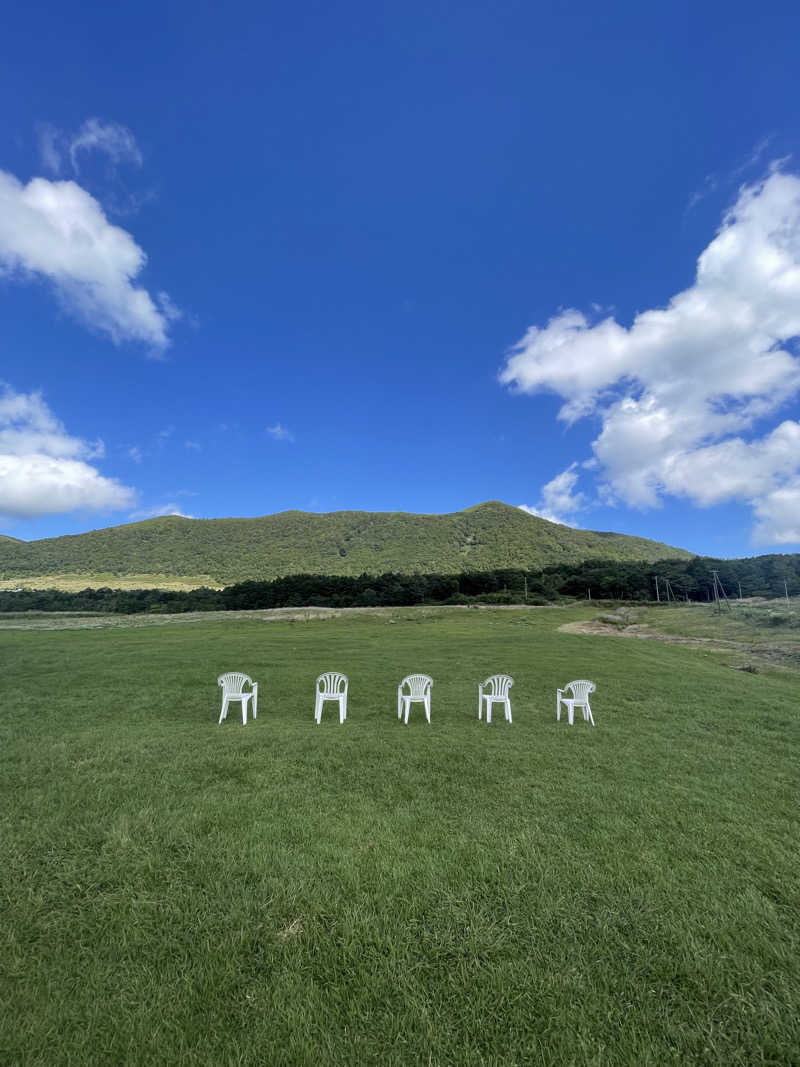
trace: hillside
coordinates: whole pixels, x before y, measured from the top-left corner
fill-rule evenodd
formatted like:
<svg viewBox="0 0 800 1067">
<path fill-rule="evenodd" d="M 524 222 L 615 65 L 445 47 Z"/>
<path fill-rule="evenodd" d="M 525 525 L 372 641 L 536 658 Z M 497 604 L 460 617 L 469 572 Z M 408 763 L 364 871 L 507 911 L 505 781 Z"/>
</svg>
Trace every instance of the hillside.
<svg viewBox="0 0 800 1067">
<path fill-rule="evenodd" d="M 342 512 L 319 514 L 291 511 L 257 518 L 197 519 L 169 516 L 85 533 L 30 542 L 0 541 L 0 577 L 7 579 L 69 574 L 209 576 L 221 584 L 253 579 L 268 579 L 301 572 L 353 576 L 366 572 L 448 573 L 509 567 L 535 568 L 596 558 L 653 561 L 666 558 L 689 558 L 692 554 L 655 541 L 619 534 L 576 530 L 529 515 L 518 508 L 498 502 L 489 502 L 449 515 L 422 515 L 399 513 Z"/>
</svg>

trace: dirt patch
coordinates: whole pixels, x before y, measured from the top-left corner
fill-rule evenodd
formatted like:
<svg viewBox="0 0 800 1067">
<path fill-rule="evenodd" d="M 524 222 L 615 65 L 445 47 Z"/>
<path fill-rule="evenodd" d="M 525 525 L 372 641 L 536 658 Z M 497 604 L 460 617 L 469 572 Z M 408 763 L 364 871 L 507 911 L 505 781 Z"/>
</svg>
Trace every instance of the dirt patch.
<svg viewBox="0 0 800 1067">
<path fill-rule="evenodd" d="M 595 621 L 565 623 L 557 628 L 559 632 L 600 636 L 625 637 L 659 641 L 664 643 L 702 646 L 713 650 L 724 651 L 741 646 L 734 642 L 713 638 L 689 637 L 665 634 L 654 630 L 647 624 L 635 624 L 623 627 Z"/>
<path fill-rule="evenodd" d="M 800 652 L 796 645 L 752 645 L 725 639 L 671 635 L 654 630 L 648 624 L 636 624 L 623 627 L 595 621 L 565 623 L 557 628 L 559 632 L 597 636 L 622 637 L 657 641 L 668 644 L 693 646 L 703 648 L 708 651 L 733 654 L 741 657 L 761 659 L 773 665 L 796 669 L 800 664 Z M 729 665 L 741 670 L 749 670 L 748 666 Z"/>
</svg>

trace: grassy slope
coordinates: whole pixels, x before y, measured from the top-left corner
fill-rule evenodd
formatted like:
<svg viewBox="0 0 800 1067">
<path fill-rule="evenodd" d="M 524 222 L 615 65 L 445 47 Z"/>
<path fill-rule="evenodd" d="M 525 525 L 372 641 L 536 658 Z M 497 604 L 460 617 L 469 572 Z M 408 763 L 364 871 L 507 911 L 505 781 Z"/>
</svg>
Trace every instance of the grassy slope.
<svg viewBox="0 0 800 1067">
<path fill-rule="evenodd" d="M 503 567 L 539 567 L 558 562 L 577 562 L 589 558 L 654 560 L 690 554 L 663 544 L 620 534 L 575 530 L 539 519 L 508 505 L 491 502 L 450 515 L 414 515 L 403 513 L 340 512 L 324 515 L 293 511 L 260 518 L 200 520 L 169 516 L 83 534 L 0 546 L 0 576 L 9 579 L 17 576 L 78 573 L 151 574 L 179 576 L 208 575 L 220 583 L 304 573 L 356 575 L 366 572 L 447 573 Z"/>
<path fill-rule="evenodd" d="M 7 1063 L 453 1064 L 591 1063 L 598 1065 L 793 1063 L 800 1043 L 796 804 L 798 727 L 796 672 L 768 669 L 756 676 L 730 671 L 727 656 L 684 646 L 556 633 L 559 622 L 593 615 L 580 608 L 523 611 L 402 609 L 326 622 L 265 623 L 238 619 L 91 632 L 0 633 L 5 695 L 0 758 L 3 922 L 0 926 L 0 996 L 9 1025 L 0 1029 L 0 1061 Z M 234 714 L 218 728 L 217 672 L 244 668 L 261 682 L 260 718 L 243 729 Z M 398 678 L 416 668 L 434 675 L 433 724 L 398 725 L 393 704 Z M 476 681 L 498 669 L 514 674 L 514 724 L 477 725 Z M 343 669 L 351 678 L 350 718 L 340 729 L 329 710 L 320 728 L 312 723 L 314 677 L 325 668 Z M 554 722 L 554 687 L 577 675 L 594 679 L 596 728 Z M 37 712 L 30 710 L 30 678 L 37 681 Z"/>
</svg>

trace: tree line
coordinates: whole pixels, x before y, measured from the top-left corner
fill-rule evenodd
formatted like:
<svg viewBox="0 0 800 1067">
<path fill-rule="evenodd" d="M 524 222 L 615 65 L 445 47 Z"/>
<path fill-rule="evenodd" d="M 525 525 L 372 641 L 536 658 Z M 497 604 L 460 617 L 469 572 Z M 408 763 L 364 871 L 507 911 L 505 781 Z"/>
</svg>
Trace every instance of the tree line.
<svg viewBox="0 0 800 1067">
<path fill-rule="evenodd" d="M 266 581 L 244 581 L 219 590 L 205 588 L 183 591 L 148 589 L 135 590 L 91 589 L 71 593 L 54 590 L 16 590 L 0 592 L 0 611 L 64 611 L 132 614 L 145 612 L 166 613 L 314 606 L 327 607 L 404 606 L 424 603 L 459 604 L 474 602 L 505 604 L 546 604 L 564 599 L 705 601 L 713 598 L 714 570 L 727 597 L 774 597 L 800 594 L 800 554 L 781 554 L 731 560 L 697 557 L 687 560 L 665 560 L 657 563 L 590 560 L 580 564 L 566 563 L 535 570 L 504 569 L 458 574 L 363 574 L 357 577 L 299 574 Z"/>
</svg>

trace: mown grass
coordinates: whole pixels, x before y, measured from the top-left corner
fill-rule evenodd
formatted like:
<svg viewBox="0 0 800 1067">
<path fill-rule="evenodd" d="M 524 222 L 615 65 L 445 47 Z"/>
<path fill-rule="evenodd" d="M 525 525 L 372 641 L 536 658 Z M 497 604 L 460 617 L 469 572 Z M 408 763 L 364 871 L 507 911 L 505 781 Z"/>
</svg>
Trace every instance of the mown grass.
<svg viewBox="0 0 800 1067">
<path fill-rule="evenodd" d="M 217 619 L 182 626 L 0 633 L 5 698 L 1 726 L 3 825 L 0 1063 L 51 1064 L 790 1064 L 800 1048 L 796 801 L 798 781 L 798 673 L 766 667 L 756 676 L 730 671 L 723 655 L 699 648 L 555 632 L 559 622 L 592 616 L 585 608 L 520 611 L 407 609 L 308 622 Z M 218 672 L 244 669 L 261 683 L 259 718 L 244 729 L 234 713 L 218 728 Z M 501 669 L 514 675 L 514 724 L 477 724 L 476 682 Z M 340 728 L 329 708 L 320 727 L 313 725 L 313 679 L 324 669 L 345 670 L 352 686 L 348 722 Z M 554 688 L 577 676 L 595 680 L 595 727 L 554 721 Z M 407 729 L 396 722 L 396 682 L 412 669 L 434 676 L 432 726 L 415 710 Z"/>
</svg>

